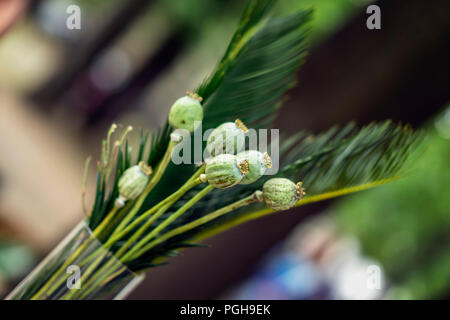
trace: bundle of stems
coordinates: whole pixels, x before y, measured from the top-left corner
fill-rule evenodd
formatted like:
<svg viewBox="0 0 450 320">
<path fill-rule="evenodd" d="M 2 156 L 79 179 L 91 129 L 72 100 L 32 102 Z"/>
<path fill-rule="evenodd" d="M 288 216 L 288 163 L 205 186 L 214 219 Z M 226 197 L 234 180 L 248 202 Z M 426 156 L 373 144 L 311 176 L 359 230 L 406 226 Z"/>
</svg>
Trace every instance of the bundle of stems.
<svg viewBox="0 0 450 320">
<path fill-rule="evenodd" d="M 172 134 L 175 128 L 167 123 L 157 132 L 150 133 L 141 129 L 139 133 L 139 146 L 133 154 L 128 138 L 133 128 L 123 128 L 113 124 L 103 142 L 100 161 L 98 163 L 95 199 L 85 224 L 92 231 L 86 239 L 73 242 L 73 248 L 62 258 L 53 259 L 50 267 L 36 276 L 19 294 L 11 297 L 20 299 L 98 299 L 104 297 L 105 290 L 113 291 L 126 274 L 142 274 L 150 268 L 167 263 L 167 259 L 180 253 L 184 247 L 203 247 L 200 241 L 234 226 L 280 210 L 269 204 L 269 181 L 274 178 L 282 178 L 274 182 L 277 188 L 291 187 L 287 184 L 276 185 L 290 178 L 296 182 L 301 179 L 308 193 L 303 197 L 303 189 L 297 185 L 295 202 L 289 207 L 315 202 L 378 186 L 401 177 L 403 165 L 413 149 L 416 149 L 420 136 L 407 127 L 388 122 L 373 124 L 358 129 L 353 123 L 341 128 L 335 127 L 315 137 L 302 131 L 292 137 L 284 137 L 280 143 L 280 169 L 270 176 L 261 175 L 257 180 L 246 184 L 236 183 L 228 188 L 219 187 L 210 179 L 207 163 L 175 165 L 170 159 L 180 140 Z M 311 11 L 299 11 L 287 16 L 271 15 L 276 0 L 250 0 L 225 53 L 213 72 L 190 96 L 202 101 L 203 116 L 202 131 L 239 119 L 253 128 L 270 128 L 275 115 L 279 112 L 284 93 L 294 85 L 296 72 L 305 59 Z M 139 166 L 147 168 L 148 179 L 137 198 L 122 199 L 121 179 L 130 168 Z M 80 287 L 75 290 L 65 290 L 69 274 L 67 268 L 75 264 L 81 270 Z M 249 173 L 240 167 L 243 176 Z M 83 188 L 83 199 L 87 187 Z"/>
</svg>

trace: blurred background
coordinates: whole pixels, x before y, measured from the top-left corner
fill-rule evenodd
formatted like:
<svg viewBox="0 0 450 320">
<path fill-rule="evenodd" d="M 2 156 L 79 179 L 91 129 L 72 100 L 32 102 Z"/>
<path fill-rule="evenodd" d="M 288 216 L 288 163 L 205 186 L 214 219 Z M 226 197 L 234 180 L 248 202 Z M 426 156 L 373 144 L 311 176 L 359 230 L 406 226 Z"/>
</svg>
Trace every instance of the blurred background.
<svg viewBox="0 0 450 320">
<path fill-rule="evenodd" d="M 389 118 L 410 124 L 427 132 L 426 148 L 413 161 L 414 170 L 402 180 L 383 187 L 332 201 L 310 205 L 243 225 L 206 241 L 210 249 L 188 249 L 167 266 L 155 268 L 130 298 L 137 299 L 184 299 L 217 298 L 246 299 L 415 299 L 450 298 L 450 109 L 446 107 L 450 101 L 450 34 L 450 1 L 286 0 L 280 0 L 277 10 L 282 13 L 313 6 L 316 11 L 311 33 L 311 51 L 307 61 L 298 74 L 298 86 L 291 91 L 274 127 L 289 135 L 303 128 L 315 132 L 354 120 L 360 125 Z M 214 67 L 232 35 L 245 3 L 240 0 L 0 0 L 0 297 L 4 295 L 46 255 L 83 216 L 81 193 L 84 161 L 89 154 L 98 159 L 101 139 L 112 122 L 147 128 L 157 128 L 165 121 L 171 103 L 187 90 L 194 89 Z M 381 8 L 381 30 L 368 30 L 366 8 L 372 4 Z M 72 5 L 80 7 L 81 29 L 69 29 L 65 24 L 74 11 Z M 88 194 L 93 193 L 94 176 L 89 176 Z"/>
</svg>

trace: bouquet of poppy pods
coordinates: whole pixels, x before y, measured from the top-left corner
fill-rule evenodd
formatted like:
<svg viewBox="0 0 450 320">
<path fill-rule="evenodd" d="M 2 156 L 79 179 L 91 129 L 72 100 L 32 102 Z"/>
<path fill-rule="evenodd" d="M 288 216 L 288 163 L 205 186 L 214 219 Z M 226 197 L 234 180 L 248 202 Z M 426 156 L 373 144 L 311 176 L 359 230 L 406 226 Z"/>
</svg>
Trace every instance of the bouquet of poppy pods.
<svg viewBox="0 0 450 320">
<path fill-rule="evenodd" d="M 279 140 L 270 142 L 279 144 L 279 167 L 271 171 L 274 158 L 267 151 L 249 148 L 246 139 L 248 131 L 247 126 L 258 129 L 271 127 L 274 117 L 280 109 L 283 95 L 295 82 L 295 74 L 306 56 L 308 24 L 311 18 L 311 11 L 301 11 L 285 16 L 270 16 L 274 0 L 251 0 L 246 8 L 240 23 L 223 57 L 213 72 L 193 93 L 189 93 L 174 102 L 170 109 L 167 122 L 160 130 L 151 133 L 140 129 L 138 148 L 131 148 L 128 138 L 133 128 L 112 125 L 103 142 L 100 159 L 97 164 L 97 181 L 94 200 L 87 216 L 7 298 L 12 299 L 123 299 L 142 279 L 144 274 L 152 268 L 166 263 L 186 247 L 203 247 L 202 242 L 209 237 L 239 224 L 276 212 L 378 186 L 398 178 L 410 154 L 417 146 L 420 136 L 408 127 L 394 124 L 389 121 L 358 128 L 352 123 L 341 128 L 334 127 L 318 136 L 302 131 L 290 136 L 281 136 Z M 202 130 L 212 130 L 202 148 L 208 156 L 200 162 L 174 164 L 173 153 L 182 145 L 190 141 L 189 137 Z"/>
</svg>

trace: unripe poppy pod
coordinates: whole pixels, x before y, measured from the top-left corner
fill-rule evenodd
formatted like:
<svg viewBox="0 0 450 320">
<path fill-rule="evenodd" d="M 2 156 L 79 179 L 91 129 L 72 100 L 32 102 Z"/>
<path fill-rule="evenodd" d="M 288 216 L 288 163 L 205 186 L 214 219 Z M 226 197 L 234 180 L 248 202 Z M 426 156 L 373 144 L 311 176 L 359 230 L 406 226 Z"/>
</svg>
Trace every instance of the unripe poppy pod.
<svg viewBox="0 0 450 320">
<path fill-rule="evenodd" d="M 151 174 L 151 168 L 147 166 L 143 161 L 137 165 L 131 167 L 124 171 L 118 182 L 119 197 L 116 201 L 116 207 L 122 207 L 125 201 L 129 200 L 133 200 L 137 198 L 144 190 L 149 180 L 149 174 Z"/>
<path fill-rule="evenodd" d="M 201 103 L 201 98 L 197 95 L 191 93 L 187 93 L 189 94 L 177 100 L 172 106 L 169 113 L 169 123 L 173 128 L 178 129 L 184 129 L 193 132 L 196 128 L 196 122 L 199 122 L 203 120 L 203 109 Z"/>
<path fill-rule="evenodd" d="M 250 150 L 241 152 L 237 155 L 238 161 L 248 160 L 249 164 L 249 173 L 242 178 L 239 184 L 250 184 L 256 181 L 265 173 L 268 168 L 271 168 L 272 162 L 270 156 L 266 153 L 262 153 L 256 150 Z"/>
<path fill-rule="evenodd" d="M 216 156 L 222 154 L 235 154 L 243 150 L 245 146 L 245 135 L 248 131 L 247 127 L 244 124 L 241 120 L 238 119 L 234 122 L 227 122 L 222 124 L 212 131 L 208 138 L 206 147 L 211 156 Z"/>
<path fill-rule="evenodd" d="M 292 208 L 297 202 L 305 194 L 303 188 L 301 188 L 302 183 L 300 182 L 296 184 L 290 180 L 285 178 L 272 178 L 265 183 L 263 187 L 263 194 L 264 200 L 267 206 L 272 209 L 277 211 L 286 210 Z"/>
<path fill-rule="evenodd" d="M 249 164 L 246 160 L 239 162 L 235 155 L 227 154 L 222 154 L 208 160 L 206 164 L 205 172 L 207 181 L 214 187 L 222 189 L 231 187 L 239 183 L 242 179 L 249 171 Z"/>
</svg>

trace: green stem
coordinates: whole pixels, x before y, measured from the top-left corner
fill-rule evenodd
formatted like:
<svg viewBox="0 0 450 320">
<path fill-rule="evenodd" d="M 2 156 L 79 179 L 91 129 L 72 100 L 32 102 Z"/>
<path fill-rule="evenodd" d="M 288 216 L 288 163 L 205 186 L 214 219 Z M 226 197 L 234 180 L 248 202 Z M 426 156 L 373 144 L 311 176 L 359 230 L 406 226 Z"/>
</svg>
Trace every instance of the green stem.
<svg viewBox="0 0 450 320">
<path fill-rule="evenodd" d="M 93 232 L 94 237 L 98 237 L 101 233 L 108 225 L 111 222 L 115 215 L 118 210 L 118 208 L 117 207 L 113 207 L 113 208 L 103 220 L 97 227 Z"/>
<path fill-rule="evenodd" d="M 213 189 L 215 187 L 208 185 L 194 196 L 179 209 L 160 224 L 147 235 L 143 238 L 129 251 L 121 259 L 122 262 L 126 262 L 128 257 L 130 257 L 150 240 L 154 237 L 158 235 L 160 231 L 161 231 L 182 215 L 196 203 Z"/>
<path fill-rule="evenodd" d="M 150 216 L 157 210 L 166 204 L 169 203 L 173 204 L 175 202 L 188 191 L 203 181 L 199 181 L 199 176 L 203 173 L 205 168 L 203 166 L 179 189 L 171 195 L 162 201 L 152 208 L 148 210 L 141 215 L 125 228 L 119 232 L 115 232 L 119 229 L 117 229 L 110 238 L 105 245 L 106 246 L 111 245 L 127 234 Z"/>
<path fill-rule="evenodd" d="M 248 205 L 255 202 L 261 201 L 260 191 L 255 191 L 254 193 L 247 197 L 217 210 L 202 217 L 189 223 L 182 226 L 174 229 L 162 235 L 156 239 L 150 242 L 132 256 L 132 259 L 135 259 L 145 253 L 152 248 L 161 243 L 173 237 L 191 230 L 207 223 L 221 216 L 237 209 Z"/>
<path fill-rule="evenodd" d="M 101 242 L 106 241 L 109 235 L 117 224 L 119 222 L 120 222 L 123 217 L 131 207 L 132 203 L 128 203 L 122 208 L 117 212 L 117 209 L 113 208 L 110 213 L 112 212 L 116 212 L 118 213 L 114 213 L 108 221 L 104 222 L 102 221 L 101 225 L 94 229 L 93 232 L 94 236 Z"/>
</svg>

